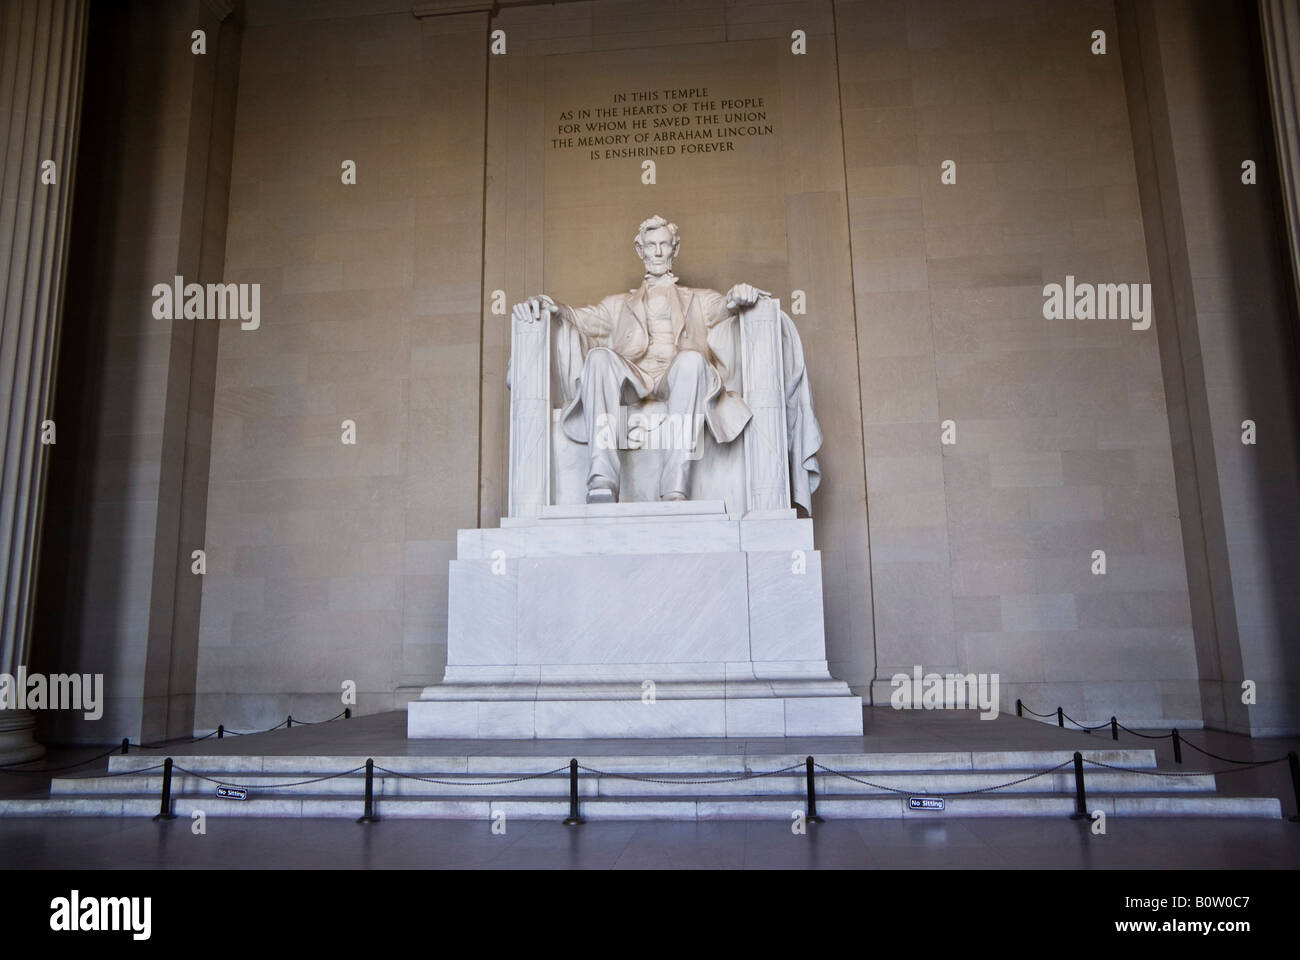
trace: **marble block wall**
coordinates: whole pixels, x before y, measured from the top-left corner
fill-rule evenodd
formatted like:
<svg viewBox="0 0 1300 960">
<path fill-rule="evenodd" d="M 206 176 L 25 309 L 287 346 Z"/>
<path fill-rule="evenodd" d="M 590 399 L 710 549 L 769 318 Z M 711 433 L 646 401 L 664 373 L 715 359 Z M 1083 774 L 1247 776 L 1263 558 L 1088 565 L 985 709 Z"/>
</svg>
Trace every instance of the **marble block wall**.
<svg viewBox="0 0 1300 960">
<path fill-rule="evenodd" d="M 1113 3 L 1102 1 L 977 3 L 844 0 L 835 4 L 856 300 L 875 610 L 878 703 L 892 674 L 913 669 L 1000 674 L 1005 710 L 1019 697 L 1043 713 L 1060 705 L 1078 719 L 1119 715 L 1141 723 L 1200 722 L 1197 666 L 1156 330 L 1134 331 L 1127 320 L 1044 320 L 1043 287 L 1071 275 L 1092 283 L 1138 283 L 1150 280 Z M 1092 31 L 1104 30 L 1111 43 L 1106 55 L 1091 54 Z M 1091 573 L 1094 550 L 1106 551 L 1107 574 Z M 940 443 L 940 423 L 955 424 L 955 444 Z M 955 184 L 941 183 L 944 161 L 955 162 Z"/>
<path fill-rule="evenodd" d="M 445 657 L 447 571 L 458 527 L 474 526 L 477 510 L 479 339 L 486 13 L 416 18 L 409 4 L 318 5 L 253 2 L 247 8 L 234 143 L 226 281 L 261 283 L 261 329 L 245 332 L 237 322 L 223 323 L 217 372 L 196 726 L 270 727 L 289 713 L 317 720 L 341 712 L 341 684 L 355 682 L 358 710 L 393 709 L 437 676 Z M 355 162 L 355 185 L 342 183 L 344 161 Z M 345 419 L 355 422 L 355 444 L 342 443 Z"/>
</svg>

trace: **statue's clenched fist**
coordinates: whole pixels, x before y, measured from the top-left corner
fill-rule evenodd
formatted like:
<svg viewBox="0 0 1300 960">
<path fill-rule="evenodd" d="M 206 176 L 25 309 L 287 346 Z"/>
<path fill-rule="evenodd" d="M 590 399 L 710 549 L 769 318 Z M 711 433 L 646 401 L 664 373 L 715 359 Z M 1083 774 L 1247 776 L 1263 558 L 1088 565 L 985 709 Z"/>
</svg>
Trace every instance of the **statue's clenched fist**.
<svg viewBox="0 0 1300 960">
<path fill-rule="evenodd" d="M 726 296 L 726 305 L 728 309 L 753 306 L 761 296 L 771 296 L 768 292 L 759 289 L 749 284 L 741 283 L 733 286 Z"/>
<path fill-rule="evenodd" d="M 544 294 L 531 297 L 524 301 L 515 305 L 512 310 L 512 316 L 515 321 L 527 323 L 535 322 L 541 319 L 544 313 L 549 317 L 559 313 L 559 306 L 548 296 Z"/>
</svg>

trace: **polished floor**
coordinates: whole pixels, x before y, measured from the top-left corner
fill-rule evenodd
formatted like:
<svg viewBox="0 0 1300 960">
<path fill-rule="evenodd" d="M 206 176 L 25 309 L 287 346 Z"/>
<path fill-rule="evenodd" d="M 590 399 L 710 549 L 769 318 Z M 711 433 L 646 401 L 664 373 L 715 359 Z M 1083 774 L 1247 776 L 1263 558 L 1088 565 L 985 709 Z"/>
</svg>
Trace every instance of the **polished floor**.
<svg viewBox="0 0 1300 960">
<path fill-rule="evenodd" d="M 504 835 L 493 835 L 488 823 L 455 821 L 385 821 L 361 826 L 350 821 L 208 819 L 206 835 L 194 835 L 191 822 L 108 819 L 0 820 L 0 869 L 28 868 L 391 869 L 468 868 L 511 869 L 1169 869 L 1293 868 L 1300 866 L 1300 825 L 1285 821 L 1171 820 L 1110 820 L 1106 836 L 1093 836 L 1083 822 L 1035 819 L 952 820 L 934 824 L 899 821 L 847 821 L 816 824 L 802 837 L 780 822 L 646 823 L 589 823 L 576 828 L 548 822 L 508 822 Z"/>
</svg>

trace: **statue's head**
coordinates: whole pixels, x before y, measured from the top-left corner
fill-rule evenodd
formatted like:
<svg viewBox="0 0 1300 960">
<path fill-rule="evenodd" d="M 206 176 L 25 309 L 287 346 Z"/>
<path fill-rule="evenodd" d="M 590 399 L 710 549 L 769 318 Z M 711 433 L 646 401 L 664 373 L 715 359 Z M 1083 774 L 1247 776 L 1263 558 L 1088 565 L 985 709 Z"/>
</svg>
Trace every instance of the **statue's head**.
<svg viewBox="0 0 1300 960">
<path fill-rule="evenodd" d="M 644 264 L 647 274 L 654 276 L 662 276 L 671 270 L 673 261 L 678 252 L 680 243 L 679 233 L 677 225 L 669 222 L 659 215 L 647 219 L 640 224 L 635 239 L 634 246 L 637 254 Z"/>
</svg>

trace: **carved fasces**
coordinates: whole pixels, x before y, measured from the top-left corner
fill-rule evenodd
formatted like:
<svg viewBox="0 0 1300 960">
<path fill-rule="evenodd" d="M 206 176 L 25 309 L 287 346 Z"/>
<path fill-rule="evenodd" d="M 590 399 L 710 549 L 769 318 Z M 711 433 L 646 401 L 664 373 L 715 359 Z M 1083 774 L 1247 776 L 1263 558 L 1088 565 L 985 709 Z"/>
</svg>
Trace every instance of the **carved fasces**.
<svg viewBox="0 0 1300 960">
<path fill-rule="evenodd" d="M 744 399 L 752 412 L 752 418 L 743 433 L 746 478 L 747 512 L 790 509 L 790 492 L 783 356 L 781 346 L 781 313 L 779 301 L 765 296 L 740 314 L 741 348 L 741 372 Z"/>
<path fill-rule="evenodd" d="M 509 496 L 508 515 L 512 517 L 536 517 L 549 502 L 551 411 L 550 387 L 551 313 L 547 308 L 548 298 L 538 297 L 515 306 L 511 317 Z"/>
</svg>

